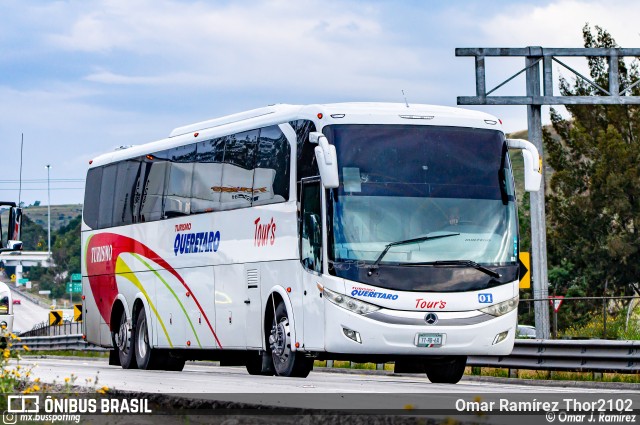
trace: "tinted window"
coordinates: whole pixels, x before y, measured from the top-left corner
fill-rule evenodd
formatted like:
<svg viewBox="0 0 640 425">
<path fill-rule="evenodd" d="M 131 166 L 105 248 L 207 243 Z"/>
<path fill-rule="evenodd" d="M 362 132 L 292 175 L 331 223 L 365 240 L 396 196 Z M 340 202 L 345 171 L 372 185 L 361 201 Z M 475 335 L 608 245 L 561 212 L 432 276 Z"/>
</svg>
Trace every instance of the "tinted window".
<svg viewBox="0 0 640 425">
<path fill-rule="evenodd" d="M 220 205 L 221 209 L 229 209 L 246 207 L 251 206 L 254 195 L 253 186 L 255 155 L 259 130 L 253 130 L 228 136 L 225 146 L 224 164 L 222 175 L 222 182 L 220 190 Z"/>
<path fill-rule="evenodd" d="M 190 214 L 191 191 L 191 186 L 194 163 L 196 155 L 196 144 L 178 147 L 159 153 L 158 156 L 166 159 L 169 164 L 167 174 L 165 178 L 164 209 L 164 217 L 170 217 L 181 215 L 186 215 Z"/>
<path fill-rule="evenodd" d="M 118 167 L 116 163 L 103 168 L 103 171 L 100 194 L 100 206 L 98 216 L 98 228 L 102 228 L 111 227 L 113 223 L 113 208 L 117 174 Z"/>
<path fill-rule="evenodd" d="M 261 204 L 282 202 L 288 200 L 289 189 L 290 147 L 286 137 L 277 125 L 261 129 L 257 148 L 254 181 L 254 205 Z"/>
<path fill-rule="evenodd" d="M 499 131 L 467 128 L 408 125 L 335 125 L 324 128 L 330 142 L 336 146 L 341 181 L 345 191 L 359 195 L 408 196 L 421 196 L 451 198 L 502 199 L 500 175 L 504 142 L 502 135 Z"/>
<path fill-rule="evenodd" d="M 193 172 L 192 188 L 191 211 L 193 213 L 212 211 L 220 209 L 220 196 L 222 184 L 222 177 L 224 157 L 225 143 L 226 138 L 219 138 L 198 143 L 196 149 L 196 157 Z"/>
<path fill-rule="evenodd" d="M 297 136 L 297 180 L 298 182 L 303 178 L 318 176 L 319 172 L 315 157 L 314 150 L 315 146 L 309 142 L 309 132 L 316 132 L 316 126 L 312 121 L 306 120 L 297 120 L 289 123 L 295 131 Z M 298 199 L 300 199 L 299 188 L 298 184 Z"/>
<path fill-rule="evenodd" d="M 163 197 L 166 171 L 168 167 L 168 162 L 153 155 L 149 155 L 142 161 L 139 181 L 137 185 L 136 199 L 140 198 L 138 212 L 138 221 L 142 222 L 158 220 L 162 218 L 162 201 Z"/>
<path fill-rule="evenodd" d="M 88 171 L 86 182 L 83 212 L 84 221 L 89 228 L 98 229 L 98 215 L 100 203 L 101 184 L 102 176 L 102 168 L 93 168 Z"/>
<path fill-rule="evenodd" d="M 140 168 L 140 162 L 136 160 L 122 161 L 118 164 L 117 179 L 116 178 L 113 218 L 113 225 L 116 226 L 130 224 L 133 222 L 134 206 L 134 201 Z"/>
</svg>

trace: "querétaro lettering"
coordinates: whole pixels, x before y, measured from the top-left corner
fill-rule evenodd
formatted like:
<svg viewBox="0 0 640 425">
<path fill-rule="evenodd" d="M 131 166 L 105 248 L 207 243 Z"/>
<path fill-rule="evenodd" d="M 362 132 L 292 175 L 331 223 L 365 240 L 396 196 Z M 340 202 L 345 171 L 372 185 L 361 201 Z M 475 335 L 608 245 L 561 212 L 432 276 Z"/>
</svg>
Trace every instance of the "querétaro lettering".
<svg viewBox="0 0 640 425">
<path fill-rule="evenodd" d="M 211 232 L 183 233 L 177 233 L 174 243 L 174 255 L 207 252 L 217 252 L 220 244 L 221 236 L 219 231 Z"/>
<path fill-rule="evenodd" d="M 370 297 L 373 298 L 386 299 L 397 300 L 399 295 L 388 293 L 379 292 L 368 290 L 370 291 L 364 290 L 360 290 L 354 289 L 351 293 L 352 296 Z"/>
</svg>

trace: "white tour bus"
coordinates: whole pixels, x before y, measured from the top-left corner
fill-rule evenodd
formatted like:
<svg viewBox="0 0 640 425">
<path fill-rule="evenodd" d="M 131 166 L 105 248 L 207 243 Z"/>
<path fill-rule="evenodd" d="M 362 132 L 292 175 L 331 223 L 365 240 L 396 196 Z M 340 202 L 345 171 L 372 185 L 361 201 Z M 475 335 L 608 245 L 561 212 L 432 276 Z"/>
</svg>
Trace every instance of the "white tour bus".
<svg viewBox="0 0 640 425">
<path fill-rule="evenodd" d="M 454 108 L 400 104 L 348 103 L 309 106 L 275 105 L 175 129 L 166 140 L 120 149 L 92 160 L 87 176 L 82 229 L 84 319 L 86 338 L 91 343 L 112 348 L 109 362 L 127 368 L 182 370 L 186 359 L 217 359 L 224 365 L 245 365 L 250 374 L 306 377 L 317 359 L 341 359 L 362 362 L 395 361 L 396 371 L 424 371 L 432 382 L 457 382 L 463 374 L 467 355 L 505 355 L 511 352 L 515 335 L 518 298 L 518 228 L 514 187 L 508 147 L 523 149 L 527 190 L 537 190 L 541 179 L 537 149 L 525 140 L 506 140 L 498 119 L 485 113 Z"/>
</svg>

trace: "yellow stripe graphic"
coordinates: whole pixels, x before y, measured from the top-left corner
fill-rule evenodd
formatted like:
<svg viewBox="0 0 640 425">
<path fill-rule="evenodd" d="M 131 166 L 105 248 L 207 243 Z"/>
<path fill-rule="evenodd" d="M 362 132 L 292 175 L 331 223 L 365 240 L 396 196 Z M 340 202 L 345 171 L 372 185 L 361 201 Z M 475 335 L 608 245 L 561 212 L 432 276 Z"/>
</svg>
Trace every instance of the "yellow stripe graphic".
<svg viewBox="0 0 640 425">
<path fill-rule="evenodd" d="M 174 347 L 172 343 L 166 328 L 156 309 L 146 291 L 143 286 L 139 280 L 126 263 L 118 256 L 115 269 L 117 275 L 120 275 L 128 280 L 143 294 L 147 301 L 149 306 L 158 320 L 169 343 L 170 347 Z"/>
<path fill-rule="evenodd" d="M 190 318 L 184 306 L 179 299 L 177 295 L 167 282 L 161 277 L 159 273 L 146 262 L 142 257 L 135 253 L 131 253 L 133 256 L 146 266 L 149 270 L 155 274 L 157 278 L 161 281 L 170 292 L 173 296 L 182 310 L 184 314 L 187 319 L 197 341 L 199 347 L 202 348 L 198 335 Z"/>
</svg>

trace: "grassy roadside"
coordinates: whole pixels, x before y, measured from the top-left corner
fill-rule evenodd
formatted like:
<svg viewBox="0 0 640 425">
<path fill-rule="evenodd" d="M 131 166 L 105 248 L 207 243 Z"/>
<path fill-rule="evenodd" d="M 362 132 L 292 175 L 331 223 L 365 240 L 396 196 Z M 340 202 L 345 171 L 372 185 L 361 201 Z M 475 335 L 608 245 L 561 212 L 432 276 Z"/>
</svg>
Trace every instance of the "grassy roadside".
<svg viewBox="0 0 640 425">
<path fill-rule="evenodd" d="M 603 373 L 583 372 L 567 372 L 535 370 L 512 370 L 500 368 L 476 367 L 467 367 L 465 371 L 465 375 L 476 376 L 506 378 L 514 378 L 528 380 L 543 380 L 566 381 L 591 382 L 600 382 L 623 383 L 640 384 L 640 375 L 636 374 Z M 373 363 L 354 363 L 347 361 L 334 361 L 332 367 L 338 369 L 375 370 L 377 365 Z M 314 361 L 314 368 L 322 368 L 327 367 L 327 361 Z M 393 372 L 395 366 L 391 363 L 386 363 L 383 370 L 389 372 Z"/>
</svg>

